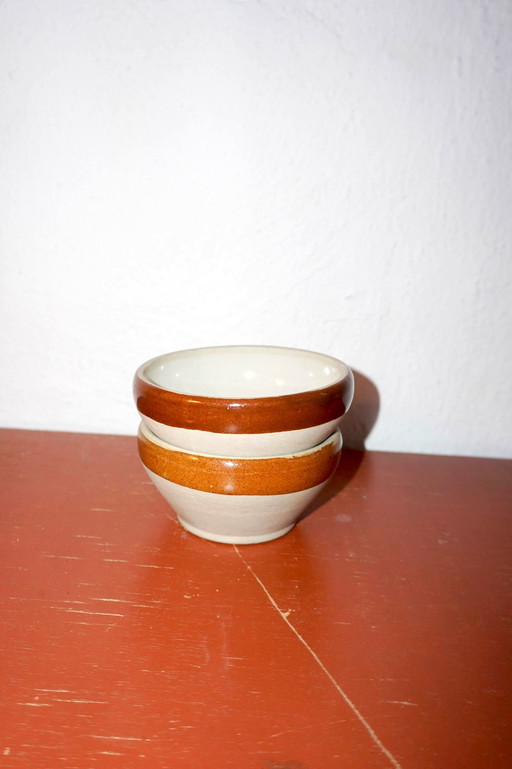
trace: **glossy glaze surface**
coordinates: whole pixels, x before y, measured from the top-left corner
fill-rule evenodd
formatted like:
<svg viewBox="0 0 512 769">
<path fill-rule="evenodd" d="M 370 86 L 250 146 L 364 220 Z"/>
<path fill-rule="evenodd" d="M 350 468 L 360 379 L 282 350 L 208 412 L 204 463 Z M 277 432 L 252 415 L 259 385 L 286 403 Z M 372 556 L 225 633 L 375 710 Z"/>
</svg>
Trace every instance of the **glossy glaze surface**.
<svg viewBox="0 0 512 769">
<path fill-rule="evenodd" d="M 150 383 L 173 392 L 205 397 L 239 399 L 280 396 L 326 388 L 348 377 L 348 367 L 337 359 L 320 353 L 292 348 L 265 346 L 224 346 L 192 349 L 165 354 L 149 361 L 141 367 L 141 376 Z"/>
<path fill-rule="evenodd" d="M 167 512 L 171 517 L 177 516 L 180 523 L 189 531 L 206 539 L 224 543 L 242 545 L 267 542 L 282 536 L 291 530 L 303 512 L 321 492 L 327 481 L 306 489 L 287 493 L 258 495 L 254 494 L 244 495 L 222 494 L 194 489 L 171 482 L 152 472 L 146 468 L 148 475 L 159 492 L 169 504 Z"/>
<path fill-rule="evenodd" d="M 220 433 L 269 433 L 306 428 L 341 418 L 349 408 L 353 395 L 353 377 L 349 367 L 335 359 L 315 353 L 287 348 L 235 347 L 231 348 L 208 348 L 169 354 L 143 364 L 135 374 L 133 386 L 135 402 L 140 413 L 163 425 Z M 196 354 L 202 365 L 188 366 L 185 385 L 181 383 L 179 366 L 172 376 L 167 370 L 175 359 L 195 360 Z M 240 361 L 238 371 L 232 359 Z M 182 388 L 172 390 L 171 386 Z"/>
<path fill-rule="evenodd" d="M 141 419 L 151 432 L 166 442 L 192 452 L 238 457 L 262 457 L 301 452 L 321 443 L 339 427 L 341 418 L 310 427 L 297 430 L 278 431 L 267 433 L 222 433 L 189 429 L 165 425 L 141 414 Z"/>
<path fill-rule="evenodd" d="M 165 444 L 149 432 L 143 422 L 139 428 L 138 439 L 139 455 L 145 467 L 154 473 L 176 484 L 203 491 L 229 495 L 265 495 L 284 494 L 303 490 L 322 483 L 332 475 L 339 461 L 342 443 L 341 434 L 337 431 L 320 445 L 299 454 L 275 457 L 251 458 L 223 457 L 193 453 Z"/>
</svg>

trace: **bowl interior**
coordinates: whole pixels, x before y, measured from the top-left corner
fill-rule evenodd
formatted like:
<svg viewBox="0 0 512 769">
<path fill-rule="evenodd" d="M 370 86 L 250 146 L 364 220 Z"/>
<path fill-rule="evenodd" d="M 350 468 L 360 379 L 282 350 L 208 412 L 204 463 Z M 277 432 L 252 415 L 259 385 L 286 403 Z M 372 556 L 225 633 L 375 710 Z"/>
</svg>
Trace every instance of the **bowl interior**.
<svg viewBox="0 0 512 769">
<path fill-rule="evenodd" d="M 318 353 L 288 348 L 247 346 L 215 347 L 181 351 L 158 357 L 147 363 L 143 368 L 143 376 L 151 383 L 164 389 L 183 394 L 222 398 L 242 398 L 278 396 L 325 388 L 343 379 L 350 372 L 345 364 L 329 356 Z"/>
</svg>

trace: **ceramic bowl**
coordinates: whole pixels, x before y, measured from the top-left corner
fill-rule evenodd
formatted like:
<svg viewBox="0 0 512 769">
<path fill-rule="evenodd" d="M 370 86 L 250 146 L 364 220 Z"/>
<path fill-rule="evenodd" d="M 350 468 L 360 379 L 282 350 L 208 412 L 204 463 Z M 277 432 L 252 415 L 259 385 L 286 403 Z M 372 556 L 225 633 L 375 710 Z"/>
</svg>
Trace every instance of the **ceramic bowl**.
<svg viewBox="0 0 512 769">
<path fill-rule="evenodd" d="M 148 474 L 158 490 L 174 510 L 184 528 L 201 537 L 223 543 L 244 544 L 269 541 L 285 534 L 293 527 L 300 515 L 323 487 L 334 472 L 339 460 L 342 444 L 341 432 L 337 430 L 319 445 L 299 453 L 269 457 L 231 457 L 194 453 L 167 443 L 155 436 L 142 421 L 137 435 L 139 455 Z"/>
<path fill-rule="evenodd" d="M 272 456 L 302 451 L 318 444 L 334 432 L 351 403 L 354 389 L 352 372 L 343 362 L 323 354 L 291 348 L 256 346 L 232 346 L 203 348 L 175 352 L 152 359 L 139 367 L 134 378 L 134 397 L 140 416 L 155 435 L 176 446 L 197 452 L 238 457 L 249 456 Z"/>
</svg>

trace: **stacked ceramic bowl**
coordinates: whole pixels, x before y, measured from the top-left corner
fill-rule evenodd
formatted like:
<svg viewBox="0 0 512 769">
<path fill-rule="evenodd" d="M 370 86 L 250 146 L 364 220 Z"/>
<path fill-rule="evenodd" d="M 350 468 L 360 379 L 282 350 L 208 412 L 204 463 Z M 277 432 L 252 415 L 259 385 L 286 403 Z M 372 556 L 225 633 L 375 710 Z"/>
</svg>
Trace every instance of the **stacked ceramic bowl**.
<svg viewBox="0 0 512 769">
<path fill-rule="evenodd" d="M 335 471 L 343 443 L 338 425 L 350 406 L 353 395 L 353 375 L 345 364 L 327 355 L 297 349 L 259 346 L 232 346 L 203 348 L 174 352 L 153 359 L 140 366 L 134 377 L 134 398 L 142 420 L 138 436 L 139 455 L 151 480 L 176 513 L 184 528 L 201 537 L 216 541 L 237 544 L 262 542 L 274 539 L 288 532 Z"/>
</svg>

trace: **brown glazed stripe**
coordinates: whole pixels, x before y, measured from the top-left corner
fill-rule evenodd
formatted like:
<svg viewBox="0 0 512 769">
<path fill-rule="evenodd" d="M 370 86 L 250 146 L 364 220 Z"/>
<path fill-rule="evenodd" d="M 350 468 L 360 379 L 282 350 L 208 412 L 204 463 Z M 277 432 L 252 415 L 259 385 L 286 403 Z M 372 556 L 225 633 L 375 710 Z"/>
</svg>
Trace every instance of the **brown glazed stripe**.
<svg viewBox="0 0 512 769">
<path fill-rule="evenodd" d="M 133 388 L 138 412 L 156 421 L 169 426 L 220 433 L 267 433 L 306 428 L 342 417 L 350 405 L 353 394 L 353 377 L 351 372 L 340 381 L 325 388 L 312 391 L 275 397 L 268 397 L 245 399 L 226 399 L 187 395 L 162 389 L 148 382 L 136 372 Z"/>
<path fill-rule="evenodd" d="M 291 493 L 310 488 L 327 480 L 335 470 L 341 453 L 341 436 L 338 430 L 335 438 L 317 451 L 304 455 L 255 459 L 241 458 L 230 458 L 192 454 L 162 447 L 148 439 L 139 428 L 138 439 L 138 449 L 141 460 L 148 469 L 160 476 L 179 485 L 208 492 L 230 495 L 265 495 Z"/>
</svg>

